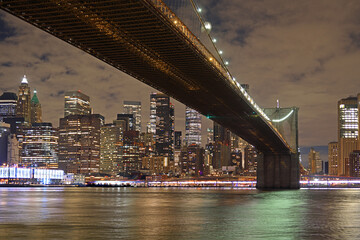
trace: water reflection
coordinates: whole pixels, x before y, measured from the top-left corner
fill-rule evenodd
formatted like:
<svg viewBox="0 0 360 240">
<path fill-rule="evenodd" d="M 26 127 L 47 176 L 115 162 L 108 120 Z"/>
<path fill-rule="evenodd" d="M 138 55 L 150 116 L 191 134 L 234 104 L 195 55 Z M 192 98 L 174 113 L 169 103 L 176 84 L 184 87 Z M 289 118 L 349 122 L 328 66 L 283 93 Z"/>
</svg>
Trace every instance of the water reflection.
<svg viewBox="0 0 360 240">
<path fill-rule="evenodd" d="M 185 239 L 354 239 L 359 238 L 360 208 L 360 190 L 348 189 L 283 191 L 263 192 L 254 190 L 210 189 L 122 188 L 0 188 L 0 239 Z"/>
</svg>

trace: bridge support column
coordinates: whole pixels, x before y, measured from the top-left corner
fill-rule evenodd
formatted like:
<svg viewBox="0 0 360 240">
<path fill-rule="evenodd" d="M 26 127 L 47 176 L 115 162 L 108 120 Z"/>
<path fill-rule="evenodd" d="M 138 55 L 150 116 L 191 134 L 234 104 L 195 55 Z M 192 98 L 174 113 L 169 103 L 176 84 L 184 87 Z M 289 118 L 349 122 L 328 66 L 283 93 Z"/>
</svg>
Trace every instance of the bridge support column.
<svg viewBox="0 0 360 240">
<path fill-rule="evenodd" d="M 264 153 L 263 156 L 258 159 L 257 166 L 257 189 L 299 189 L 300 187 L 299 159 L 299 154 L 284 154 Z"/>
</svg>

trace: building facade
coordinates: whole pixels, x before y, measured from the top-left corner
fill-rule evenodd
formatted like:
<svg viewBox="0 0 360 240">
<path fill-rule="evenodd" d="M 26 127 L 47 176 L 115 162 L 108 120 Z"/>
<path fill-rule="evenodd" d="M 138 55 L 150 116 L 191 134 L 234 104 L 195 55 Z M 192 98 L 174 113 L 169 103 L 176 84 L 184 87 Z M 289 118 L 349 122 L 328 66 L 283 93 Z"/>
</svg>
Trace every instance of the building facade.
<svg viewBox="0 0 360 240">
<path fill-rule="evenodd" d="M 69 115 L 66 117 L 60 119 L 59 130 L 59 168 L 68 173 L 81 174 L 85 174 L 87 175 L 99 173 L 100 155 L 100 129 L 104 122 L 104 117 L 98 114 L 91 114 L 89 115 Z"/>
<path fill-rule="evenodd" d="M 64 117 L 71 115 L 87 115 L 91 114 L 92 111 L 90 105 L 90 97 L 86 95 L 79 90 L 77 91 L 69 91 L 65 93 L 64 112 Z"/>
<path fill-rule="evenodd" d="M 57 154 L 58 146 L 58 138 L 57 133 L 53 127 L 51 123 L 33 123 L 31 127 L 27 127 L 23 129 L 21 138 L 21 142 L 20 163 L 24 166 L 31 167 L 58 168 L 58 158 Z"/>
<path fill-rule="evenodd" d="M 132 114 L 134 119 L 134 123 L 135 125 L 133 130 L 135 130 L 141 132 L 141 102 L 139 101 L 125 101 L 123 102 L 124 112 L 126 114 Z"/>
<path fill-rule="evenodd" d="M 312 148 L 311 148 L 308 156 L 309 160 L 310 174 L 318 174 L 322 173 L 322 162 L 320 158 L 320 153 Z"/>
<path fill-rule="evenodd" d="M 192 109 L 188 107 L 186 107 L 185 112 L 185 145 L 189 146 L 190 145 L 195 144 L 199 146 L 201 146 L 201 114 L 195 110 Z"/>
<path fill-rule="evenodd" d="M 25 75 L 24 76 L 18 90 L 18 98 L 16 110 L 17 117 L 21 117 L 24 118 L 25 125 L 26 125 L 30 126 L 31 118 L 31 95 L 30 88 L 28 84 L 28 81 Z"/>
<path fill-rule="evenodd" d="M 119 149 L 122 144 L 122 135 L 121 128 L 114 124 L 106 124 L 101 127 L 100 142 L 100 173 L 102 173 L 116 176 L 121 170 L 121 165 L 119 153 Z"/>
<path fill-rule="evenodd" d="M 330 142 L 328 145 L 328 161 L 329 175 L 336 176 L 338 176 L 338 143 L 336 142 Z"/>
<path fill-rule="evenodd" d="M 5 118 L 15 118 L 16 116 L 16 111 L 18 98 L 16 94 L 17 93 L 8 92 L 4 92 L 0 97 L 0 121 L 1 121 Z"/>
<path fill-rule="evenodd" d="M 358 130 L 359 126 L 358 113 L 358 97 L 349 97 L 338 101 L 338 175 L 343 176 L 348 176 L 349 172 L 348 166 L 349 166 L 349 154 L 358 148 Z"/>
<path fill-rule="evenodd" d="M 34 90 L 32 99 L 31 100 L 31 123 L 41 123 L 42 121 L 42 112 L 41 105 L 37 96 L 37 92 L 38 91 Z"/>
</svg>

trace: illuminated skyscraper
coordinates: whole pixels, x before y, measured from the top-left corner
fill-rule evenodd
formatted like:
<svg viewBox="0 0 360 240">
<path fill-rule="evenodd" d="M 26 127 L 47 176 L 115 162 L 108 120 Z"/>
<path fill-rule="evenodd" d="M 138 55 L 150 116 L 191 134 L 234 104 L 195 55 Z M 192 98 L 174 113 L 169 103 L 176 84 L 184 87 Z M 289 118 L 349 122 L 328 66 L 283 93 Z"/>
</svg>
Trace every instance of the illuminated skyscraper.
<svg viewBox="0 0 360 240">
<path fill-rule="evenodd" d="M 79 90 L 77 91 L 70 91 L 65 93 L 64 118 L 65 117 L 69 115 L 87 115 L 91 114 L 90 99 L 90 97 L 84 94 Z"/>
<path fill-rule="evenodd" d="M 92 114 L 88 115 L 70 115 L 60 119 L 59 134 L 59 168 L 68 173 L 88 174 L 97 173 L 99 172 L 100 153 L 100 129 L 104 122 L 104 117 L 98 114 Z"/>
<path fill-rule="evenodd" d="M 110 174 L 111 175 L 116 175 L 120 173 L 121 167 L 119 152 L 120 145 L 123 145 L 122 138 L 123 134 L 121 128 L 114 124 L 106 124 L 101 127 L 100 142 L 100 173 Z"/>
<path fill-rule="evenodd" d="M 21 138 L 22 146 L 20 156 L 20 160 L 21 164 L 25 166 L 39 167 L 58 168 L 58 159 L 57 155 L 58 143 L 58 139 L 57 134 L 51 123 L 33 123 L 31 127 L 27 127 L 23 129 Z"/>
<path fill-rule="evenodd" d="M 122 131 L 125 132 L 123 131 L 135 130 L 135 119 L 133 114 L 117 114 L 117 119 L 115 120 L 114 121 L 115 124 L 121 127 Z"/>
<path fill-rule="evenodd" d="M 7 124 L 0 121 L 0 166 L 1 166 L 8 163 L 8 150 L 10 131 L 10 124 Z"/>
<path fill-rule="evenodd" d="M 41 105 L 37 96 L 37 92 L 38 91 L 34 90 L 33 96 L 31 100 L 31 123 L 41 123 L 42 121 L 42 112 Z"/>
<path fill-rule="evenodd" d="M 228 129 L 223 127 L 219 124 L 215 122 L 214 123 L 214 155 L 212 160 L 212 165 L 215 169 L 219 169 L 223 166 L 230 166 L 231 164 L 231 139 L 230 134 L 232 133 Z"/>
<path fill-rule="evenodd" d="M 344 176 L 348 176 L 350 171 L 349 166 L 349 157 L 350 153 L 357 149 L 358 141 L 358 130 L 359 126 L 358 113 L 358 97 L 347 97 L 349 98 L 341 99 L 338 103 L 338 156 L 338 174 Z"/>
<path fill-rule="evenodd" d="M 201 114 L 194 110 L 188 107 L 186 107 L 185 122 L 185 127 L 186 131 L 185 138 L 185 144 L 188 146 L 194 144 L 201 146 Z"/>
<path fill-rule="evenodd" d="M 141 132 L 141 102 L 137 101 L 124 101 L 124 112 L 127 114 L 132 114 L 134 118 L 135 122 L 135 126 L 134 130 Z"/>
<path fill-rule="evenodd" d="M 311 148 L 308 156 L 309 158 L 310 175 L 311 174 L 318 174 L 322 172 L 322 162 L 320 158 L 320 153 L 312 148 Z"/>
<path fill-rule="evenodd" d="M 18 100 L 17 96 L 15 93 L 9 92 L 4 92 L 0 97 L 0 121 L 4 119 L 5 118 L 12 118 L 16 117 L 17 100 Z"/>
<path fill-rule="evenodd" d="M 150 117 L 149 128 L 151 133 L 154 134 L 156 133 L 156 106 L 157 96 L 161 93 L 151 93 L 150 96 Z"/>
<path fill-rule="evenodd" d="M 24 76 L 18 90 L 18 99 L 17 104 L 16 113 L 18 117 L 23 117 L 25 122 L 25 124 L 30 125 L 31 119 L 31 96 L 30 87 L 28 86 L 28 82 L 26 77 L 24 74 Z"/>
<path fill-rule="evenodd" d="M 338 143 L 336 142 L 330 142 L 328 145 L 328 153 L 329 171 L 329 175 L 337 176 L 338 174 Z"/>
<path fill-rule="evenodd" d="M 152 100 L 154 97 L 156 104 L 156 118 L 155 147 L 155 151 L 158 156 L 162 156 L 167 157 L 171 160 L 173 159 L 173 144 L 174 122 L 174 106 L 170 103 L 170 99 L 167 95 L 159 93 L 155 93 L 157 94 L 152 94 Z"/>
</svg>

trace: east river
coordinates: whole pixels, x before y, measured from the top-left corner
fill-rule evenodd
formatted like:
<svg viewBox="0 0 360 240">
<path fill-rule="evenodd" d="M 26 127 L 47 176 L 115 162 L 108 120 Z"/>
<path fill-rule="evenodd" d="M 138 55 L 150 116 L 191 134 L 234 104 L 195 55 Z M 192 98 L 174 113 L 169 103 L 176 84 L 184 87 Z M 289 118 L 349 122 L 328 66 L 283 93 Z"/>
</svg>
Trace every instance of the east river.
<svg viewBox="0 0 360 240">
<path fill-rule="evenodd" d="M 171 240 L 182 239 L 323 239 L 360 239 L 360 189 L 306 189 L 287 191 L 260 191 L 253 189 L 215 189 L 193 188 L 50 188 L 22 188 L 0 188 L 0 239 L 131 239 L 167 239 Z"/>
</svg>

